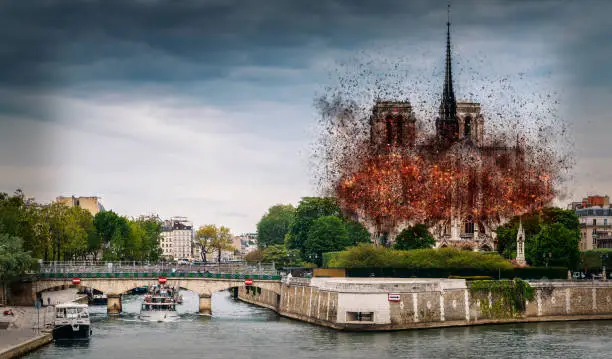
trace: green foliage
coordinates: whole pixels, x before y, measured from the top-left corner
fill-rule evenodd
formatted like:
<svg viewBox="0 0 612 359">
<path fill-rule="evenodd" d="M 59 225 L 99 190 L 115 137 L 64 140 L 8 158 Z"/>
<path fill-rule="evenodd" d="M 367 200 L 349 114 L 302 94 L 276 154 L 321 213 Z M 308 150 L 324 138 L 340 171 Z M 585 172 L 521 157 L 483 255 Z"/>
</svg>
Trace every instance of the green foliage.
<svg viewBox="0 0 612 359">
<path fill-rule="evenodd" d="M 284 268 L 290 266 L 298 266 L 302 264 L 300 257 L 300 252 L 297 250 L 288 250 L 285 246 L 281 244 L 282 245 L 275 245 L 269 246 L 263 250 L 263 258 L 262 262 L 270 263 L 274 262 L 276 267 Z"/>
<path fill-rule="evenodd" d="M 232 240 L 232 236 L 229 228 L 224 226 L 217 226 L 213 224 L 208 224 L 210 225 L 201 226 L 196 233 L 199 243 L 203 261 L 206 262 L 207 260 L 206 254 L 211 253 L 217 253 L 217 262 L 221 262 L 221 256 L 223 251 L 234 251 L 237 249 L 233 247 Z"/>
<path fill-rule="evenodd" d="M 512 269 L 513 265 L 497 254 L 488 254 L 470 251 L 464 251 L 452 248 L 430 249 L 421 249 L 405 251 L 370 245 L 362 244 L 339 253 L 330 258 L 328 266 L 332 268 L 383 268 L 387 267 L 396 268 L 472 268 L 496 270 Z"/>
<path fill-rule="evenodd" d="M 19 190 L 12 196 L 0 192 L 0 232 L 23 239 L 23 248 L 34 257 L 46 260 L 68 260 L 85 259 L 88 255 L 96 259 L 104 247 L 104 258 L 115 260 L 157 260 L 161 251 L 158 244 L 162 226 L 154 220 L 140 221 L 131 221 L 112 212 L 100 212 L 94 217 L 87 211 L 77 206 L 69 207 L 59 203 L 41 205 L 25 198 L 24 193 Z"/>
<path fill-rule="evenodd" d="M 435 241 L 433 237 L 424 224 L 416 224 L 415 226 L 411 226 L 401 231 L 399 235 L 396 237 L 396 241 L 394 245 L 394 249 L 405 250 L 431 248 L 435 245 Z"/>
<path fill-rule="evenodd" d="M 0 282 L 7 282 L 14 278 L 22 275 L 32 267 L 34 261 L 28 252 L 23 251 L 23 242 L 21 238 L 5 234 L 0 233 Z"/>
<path fill-rule="evenodd" d="M 290 227 L 286 240 L 286 246 L 291 249 L 297 249 L 303 252 L 312 223 L 320 217 L 329 216 L 341 216 L 341 212 L 335 198 L 329 197 L 304 197 L 297 206 L 294 220 Z"/>
<path fill-rule="evenodd" d="M 330 262 L 337 260 L 336 258 L 342 253 L 344 253 L 341 251 L 337 251 L 333 252 L 327 252 L 323 253 L 322 267 L 325 268 L 329 268 Z"/>
<path fill-rule="evenodd" d="M 260 220 L 257 224 L 258 242 L 258 246 L 261 248 L 265 248 L 271 245 L 284 244 L 285 238 L 294 219 L 296 209 L 291 205 L 285 205 L 279 204 L 269 208 L 267 212 Z"/>
<path fill-rule="evenodd" d="M 303 257 L 320 266 L 322 263 L 322 256 L 324 252 L 335 251 L 341 250 L 351 245 L 348 235 L 347 229 L 343 221 L 338 216 L 325 216 L 315 219 L 310 227 L 307 239 L 304 244 Z"/>
<path fill-rule="evenodd" d="M 263 253 L 263 249 L 259 248 L 257 249 L 252 251 L 246 254 L 244 258 L 246 262 L 251 263 L 257 263 L 262 262 L 264 258 Z"/>
<path fill-rule="evenodd" d="M 549 259 L 549 265 L 560 265 L 573 268 L 578 264 L 578 244 L 580 239 L 579 220 L 573 211 L 553 207 L 549 207 L 536 212 L 524 215 L 521 218 L 526 237 L 525 250 L 527 262 L 533 265 L 545 265 L 544 255 L 550 253 L 553 255 Z M 519 217 L 517 216 L 508 223 L 497 228 L 497 251 L 506 258 L 514 258 L 516 254 L 516 240 L 519 224 Z M 546 250 L 555 247 L 555 252 Z"/>
<path fill-rule="evenodd" d="M 612 269 L 612 249 L 608 248 L 599 248 L 580 252 L 580 259 L 578 267 L 580 269 L 587 270 L 593 272 L 600 272 L 602 269 L 602 265 L 606 266 L 608 271 Z M 607 256 L 607 260 L 605 257 L 602 256 Z"/>
<path fill-rule="evenodd" d="M 535 237 L 530 246 L 526 246 L 526 257 L 531 264 L 538 266 L 544 266 L 547 262 L 551 265 L 561 265 L 572 269 L 577 266 L 579 259 L 579 236 L 574 231 L 567 229 L 562 223 L 555 223 L 544 225 L 541 231 Z"/>
<path fill-rule="evenodd" d="M 112 211 L 103 211 L 96 214 L 94 218 L 94 225 L 98 234 L 100 238 L 103 243 L 110 243 L 117 230 L 119 219 L 121 217 Z"/>
<path fill-rule="evenodd" d="M 534 289 L 526 282 L 520 279 L 516 278 L 512 281 L 504 280 L 493 280 L 471 281 L 469 284 L 470 296 L 475 300 L 480 301 L 480 311 L 488 318 L 498 319 L 505 318 L 518 318 L 525 312 L 526 306 L 526 300 L 534 300 Z"/>
<path fill-rule="evenodd" d="M 351 245 L 356 245 L 360 243 L 371 243 L 371 235 L 365 227 L 360 223 L 356 221 L 350 220 L 345 220 L 345 224 L 348 234 L 348 238 Z"/>
</svg>

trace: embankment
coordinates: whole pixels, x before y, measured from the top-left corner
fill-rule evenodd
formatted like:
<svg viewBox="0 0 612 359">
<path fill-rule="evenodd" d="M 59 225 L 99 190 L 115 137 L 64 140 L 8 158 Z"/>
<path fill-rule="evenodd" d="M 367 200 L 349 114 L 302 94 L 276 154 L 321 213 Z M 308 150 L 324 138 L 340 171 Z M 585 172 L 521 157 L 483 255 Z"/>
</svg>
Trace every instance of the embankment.
<svg viewBox="0 0 612 359">
<path fill-rule="evenodd" d="M 282 285 L 280 294 L 254 287 L 240 288 L 238 296 L 241 300 L 274 310 L 283 316 L 341 330 L 363 331 L 394 330 L 522 322 L 612 319 L 612 283 L 607 281 L 531 281 L 528 294 L 509 287 L 500 288 L 498 281 L 467 282 L 462 279 L 411 279 L 389 278 L 294 278 Z"/>
</svg>

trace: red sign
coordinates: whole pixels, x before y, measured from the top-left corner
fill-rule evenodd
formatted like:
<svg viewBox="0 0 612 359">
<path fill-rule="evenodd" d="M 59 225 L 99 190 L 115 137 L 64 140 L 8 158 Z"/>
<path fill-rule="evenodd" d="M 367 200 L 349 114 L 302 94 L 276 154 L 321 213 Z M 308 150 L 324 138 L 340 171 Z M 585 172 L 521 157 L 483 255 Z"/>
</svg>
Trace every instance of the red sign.
<svg viewBox="0 0 612 359">
<path fill-rule="evenodd" d="M 248 286 L 253 284 L 253 280 L 252 279 L 248 279 L 243 283 Z"/>
<path fill-rule="evenodd" d="M 159 277 L 158 281 L 160 282 L 158 283 L 164 284 L 162 283 L 166 283 L 167 279 L 166 277 Z"/>
<path fill-rule="evenodd" d="M 76 285 L 80 284 L 81 281 L 80 278 L 75 278 L 77 277 L 73 278 L 72 279 L 72 283 Z"/>
<path fill-rule="evenodd" d="M 388 301 L 391 302 L 400 302 L 401 300 L 401 295 L 399 294 L 390 294 L 392 293 L 388 294 Z"/>
</svg>

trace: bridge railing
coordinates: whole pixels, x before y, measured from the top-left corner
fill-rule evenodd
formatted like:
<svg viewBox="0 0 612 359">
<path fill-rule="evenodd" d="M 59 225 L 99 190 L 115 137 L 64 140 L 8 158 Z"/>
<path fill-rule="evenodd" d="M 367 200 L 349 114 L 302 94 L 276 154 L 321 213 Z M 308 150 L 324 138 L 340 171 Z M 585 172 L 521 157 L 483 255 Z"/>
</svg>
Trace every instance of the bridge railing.
<svg viewBox="0 0 612 359">
<path fill-rule="evenodd" d="M 137 262 L 97 262 L 89 261 L 87 262 L 43 262 L 40 266 L 40 273 L 199 273 L 246 274 L 273 275 L 279 275 L 273 263 L 260 263 L 256 264 L 238 263 L 221 263 L 190 265 L 182 265 L 164 262 L 152 264 Z"/>
</svg>

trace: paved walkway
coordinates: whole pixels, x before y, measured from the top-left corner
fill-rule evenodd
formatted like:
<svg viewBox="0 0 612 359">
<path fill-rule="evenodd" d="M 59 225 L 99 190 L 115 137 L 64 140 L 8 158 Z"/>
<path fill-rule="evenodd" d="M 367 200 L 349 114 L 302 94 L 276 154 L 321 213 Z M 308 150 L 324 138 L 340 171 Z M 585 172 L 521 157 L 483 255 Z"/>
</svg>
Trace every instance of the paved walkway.
<svg viewBox="0 0 612 359">
<path fill-rule="evenodd" d="M 29 329 L 17 329 L 15 330 L 4 330 L 0 331 L 0 352 L 8 348 L 25 342 L 39 335 L 35 330 Z"/>
<path fill-rule="evenodd" d="M 25 342 L 42 334 L 44 329 L 50 330 L 53 322 L 55 312 L 53 305 L 73 301 L 79 297 L 76 289 L 72 288 L 64 290 L 43 293 L 42 296 L 45 306 L 38 311 L 35 307 L 16 307 L 12 306 L 0 307 L 0 322 L 4 322 L 8 321 L 10 323 L 7 329 L 0 329 L 0 352 L 8 348 Z M 3 312 L 10 309 L 14 314 L 14 316 L 4 316 Z M 48 301 L 47 298 L 50 298 L 51 306 L 47 306 Z"/>
</svg>

